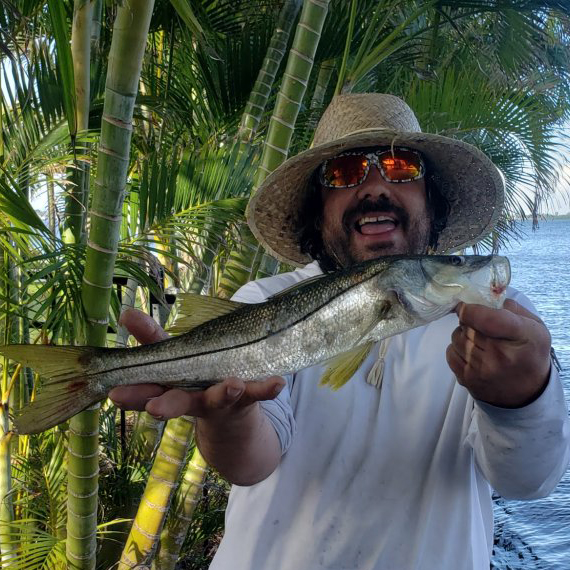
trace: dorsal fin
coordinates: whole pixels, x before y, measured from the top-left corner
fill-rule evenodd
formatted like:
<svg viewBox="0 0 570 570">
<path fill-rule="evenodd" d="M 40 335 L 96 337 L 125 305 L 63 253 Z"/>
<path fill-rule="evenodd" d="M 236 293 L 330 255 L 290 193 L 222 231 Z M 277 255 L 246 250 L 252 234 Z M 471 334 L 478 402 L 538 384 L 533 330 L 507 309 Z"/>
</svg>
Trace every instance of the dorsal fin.
<svg viewBox="0 0 570 570">
<path fill-rule="evenodd" d="M 275 299 L 289 294 L 294 291 L 298 289 L 302 289 L 309 284 L 323 279 L 327 275 L 323 274 L 319 274 L 294 284 L 270 296 L 267 300 Z"/>
<path fill-rule="evenodd" d="M 168 329 L 169 334 L 180 334 L 185 333 L 203 323 L 226 314 L 231 313 L 245 304 L 220 298 L 189 293 L 180 293 L 177 297 L 177 303 L 178 315 L 174 323 Z"/>
</svg>

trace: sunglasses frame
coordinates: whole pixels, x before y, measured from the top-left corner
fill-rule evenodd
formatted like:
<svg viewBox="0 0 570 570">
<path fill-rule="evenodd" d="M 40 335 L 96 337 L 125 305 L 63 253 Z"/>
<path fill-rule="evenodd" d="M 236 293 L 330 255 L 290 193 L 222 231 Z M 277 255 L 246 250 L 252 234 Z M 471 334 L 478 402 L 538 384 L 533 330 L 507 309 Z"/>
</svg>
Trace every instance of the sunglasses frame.
<svg viewBox="0 0 570 570">
<path fill-rule="evenodd" d="M 357 151 L 346 151 L 334 156 L 324 161 L 319 168 L 319 181 L 321 185 L 327 188 L 340 189 L 346 189 L 355 187 L 364 183 L 368 177 L 372 165 L 376 166 L 382 177 L 385 181 L 396 184 L 403 183 L 407 183 L 422 179 L 425 175 L 426 168 L 425 163 L 421 155 L 418 151 L 404 147 L 393 147 L 369 152 Z M 330 161 L 343 156 L 364 156 L 369 161 L 363 177 L 360 182 L 353 184 L 337 186 L 331 185 L 327 183 L 324 177 L 324 172 L 327 166 Z M 418 158 L 420 165 L 420 173 L 415 177 L 409 179 L 397 180 L 391 180 L 386 175 L 379 159 L 379 156 L 387 153 L 393 155 L 400 150 L 414 154 Z"/>
</svg>

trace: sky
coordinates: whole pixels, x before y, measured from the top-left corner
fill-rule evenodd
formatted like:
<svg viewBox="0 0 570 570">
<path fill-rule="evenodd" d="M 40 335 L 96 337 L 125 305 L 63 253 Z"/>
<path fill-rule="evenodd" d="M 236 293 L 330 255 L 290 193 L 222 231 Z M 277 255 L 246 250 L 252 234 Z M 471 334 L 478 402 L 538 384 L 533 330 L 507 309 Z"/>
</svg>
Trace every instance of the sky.
<svg viewBox="0 0 570 570">
<path fill-rule="evenodd" d="M 553 193 L 551 201 L 546 209 L 547 213 L 554 214 L 566 214 L 570 213 L 570 156 L 566 156 L 566 160 L 569 161 L 564 164 L 561 178 L 566 180 L 556 189 L 557 190 Z"/>
</svg>

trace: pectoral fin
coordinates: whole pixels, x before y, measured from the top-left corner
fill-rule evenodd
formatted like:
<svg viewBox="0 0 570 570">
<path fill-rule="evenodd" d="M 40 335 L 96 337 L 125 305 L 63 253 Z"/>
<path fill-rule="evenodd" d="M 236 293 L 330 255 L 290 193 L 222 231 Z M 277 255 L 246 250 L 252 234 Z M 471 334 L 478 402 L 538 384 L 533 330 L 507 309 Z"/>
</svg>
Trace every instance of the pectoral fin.
<svg viewBox="0 0 570 570">
<path fill-rule="evenodd" d="M 370 352 L 374 344 L 373 342 L 369 342 L 358 346 L 331 359 L 327 368 L 320 382 L 320 385 L 327 385 L 336 391 L 345 384 L 356 372 Z"/>
</svg>

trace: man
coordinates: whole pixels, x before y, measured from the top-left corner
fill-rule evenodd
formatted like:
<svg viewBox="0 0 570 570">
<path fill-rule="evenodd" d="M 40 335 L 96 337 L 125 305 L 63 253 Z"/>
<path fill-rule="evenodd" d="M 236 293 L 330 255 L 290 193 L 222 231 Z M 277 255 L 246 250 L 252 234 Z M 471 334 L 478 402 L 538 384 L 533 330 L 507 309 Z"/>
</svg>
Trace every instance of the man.
<svg viewBox="0 0 570 570">
<path fill-rule="evenodd" d="M 509 289 L 509 299 L 501 311 L 476 305 L 461 305 L 454 314 L 381 343 L 346 385 L 336 392 L 318 386 L 323 367 L 313 366 L 284 379 L 274 377 L 255 384 L 229 379 L 197 395 L 155 386 L 115 389 L 110 396 L 119 404 L 165 418 L 186 414 L 197 416 L 196 437 L 204 457 L 234 484 L 226 513 L 226 532 L 211 568 L 217 570 L 361 569 L 370 570 L 487 570 L 493 541 L 491 487 L 507 498 L 530 499 L 547 495 L 561 478 L 569 459 L 569 424 L 559 376 L 550 363 L 550 335 L 524 296 Z M 398 98 L 377 94 L 336 96 L 318 125 L 313 148 L 285 162 L 265 182 L 249 203 L 248 223 L 261 242 L 277 258 L 305 268 L 245 285 L 234 298 L 255 303 L 293 284 L 323 272 L 387 254 L 445 252 L 473 245 L 492 230 L 503 204 L 503 182 L 495 166 L 475 148 L 452 139 L 422 133 L 412 110 Z M 152 342 L 164 335 L 151 320 L 129 311 L 122 320 L 141 342 Z"/>
</svg>

